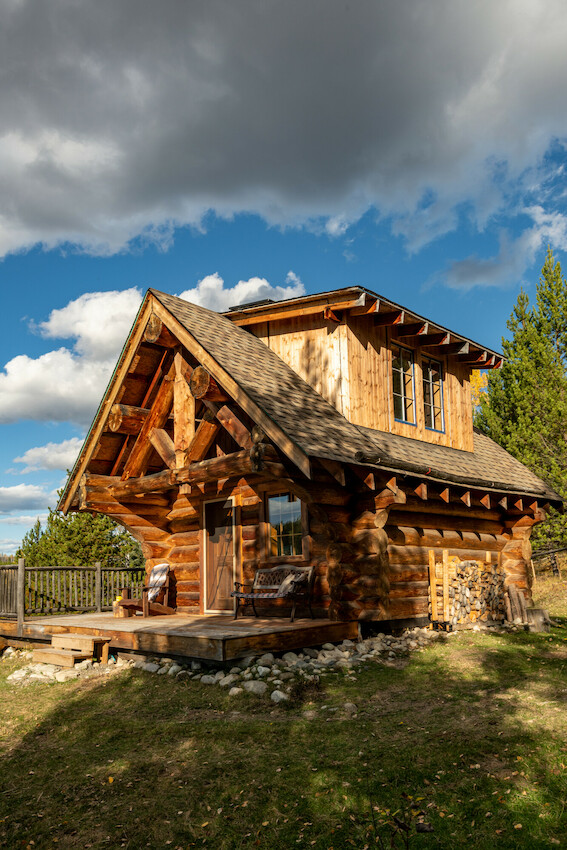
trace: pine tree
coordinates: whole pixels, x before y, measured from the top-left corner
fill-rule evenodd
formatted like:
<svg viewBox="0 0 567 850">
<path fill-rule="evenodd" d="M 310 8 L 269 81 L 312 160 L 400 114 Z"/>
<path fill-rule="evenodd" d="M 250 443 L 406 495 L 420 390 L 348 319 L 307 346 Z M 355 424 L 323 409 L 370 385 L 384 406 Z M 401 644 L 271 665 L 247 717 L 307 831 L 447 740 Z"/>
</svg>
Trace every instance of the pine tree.
<svg viewBox="0 0 567 850">
<path fill-rule="evenodd" d="M 521 292 L 507 325 L 511 337 L 503 340 L 503 352 L 507 359 L 502 369 L 491 373 L 475 422 L 480 429 L 526 465 L 561 495 L 567 497 L 567 285 L 559 264 L 555 262 L 552 252 L 548 250 L 537 291 L 535 308 L 530 305 L 527 293 Z M 567 546 L 567 518 L 553 512 L 549 519 L 535 529 L 532 539 L 535 548 L 550 546 Z"/>
<path fill-rule="evenodd" d="M 140 546 L 128 532 L 123 529 L 107 516 L 82 512 L 71 513 L 65 517 L 50 508 L 45 528 L 41 526 L 39 519 L 24 537 L 20 548 L 16 554 L 16 558 L 25 557 L 28 566 L 91 566 L 98 561 L 105 565 L 120 565 L 128 561 L 131 567 L 143 566 L 143 558 Z"/>
</svg>

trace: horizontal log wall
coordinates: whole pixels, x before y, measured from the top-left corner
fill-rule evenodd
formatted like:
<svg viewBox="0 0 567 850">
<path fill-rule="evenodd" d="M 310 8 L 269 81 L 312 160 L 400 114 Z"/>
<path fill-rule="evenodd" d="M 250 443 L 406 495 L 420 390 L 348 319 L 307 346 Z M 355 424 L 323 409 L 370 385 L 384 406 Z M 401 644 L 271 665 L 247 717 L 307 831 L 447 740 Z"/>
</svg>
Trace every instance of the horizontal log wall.
<svg viewBox="0 0 567 850">
<path fill-rule="evenodd" d="M 106 513 L 123 525 L 141 542 L 148 570 L 159 561 L 168 561 L 173 568 L 177 609 L 182 613 L 202 611 L 201 585 L 203 501 L 236 496 L 240 525 L 237 541 L 237 579 L 251 583 L 258 568 L 274 562 L 267 558 L 266 528 L 263 506 L 266 492 L 276 493 L 296 488 L 296 495 L 308 504 L 309 527 L 306 563 L 315 566 L 314 613 L 340 620 L 383 620 L 425 617 L 428 613 L 428 566 L 430 549 L 439 561 L 445 551 L 460 558 L 485 560 L 487 552 L 496 564 L 500 556 L 507 583 L 512 582 L 530 599 L 529 581 L 530 533 L 534 518 L 455 502 L 448 504 L 435 497 L 423 501 L 409 495 L 403 504 L 403 494 L 391 493 L 391 505 L 383 492 L 357 496 L 340 486 L 330 473 L 314 467 L 314 479 L 299 486 L 296 482 L 259 475 L 215 481 L 167 494 L 149 494 L 121 503 L 107 493 L 82 491 L 82 508 Z M 282 608 L 275 605 L 272 613 L 282 613 Z"/>
<path fill-rule="evenodd" d="M 437 562 L 442 559 L 444 551 L 463 560 L 484 560 L 489 558 L 496 565 L 500 562 L 503 568 L 506 582 L 512 582 L 529 597 L 529 562 L 531 550 L 528 537 L 533 521 L 528 516 L 522 519 L 519 529 L 508 527 L 515 522 L 499 511 L 480 511 L 433 501 L 412 504 L 409 500 L 403 507 L 391 509 L 387 524 L 390 585 L 389 618 L 402 619 L 428 615 L 428 586 L 429 550 L 433 551 Z"/>
</svg>

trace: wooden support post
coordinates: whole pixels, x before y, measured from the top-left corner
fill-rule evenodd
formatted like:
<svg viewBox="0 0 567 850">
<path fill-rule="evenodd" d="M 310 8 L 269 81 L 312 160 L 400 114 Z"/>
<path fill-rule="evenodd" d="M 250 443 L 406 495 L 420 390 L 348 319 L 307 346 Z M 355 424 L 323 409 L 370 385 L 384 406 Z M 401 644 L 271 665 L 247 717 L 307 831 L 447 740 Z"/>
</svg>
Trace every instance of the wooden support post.
<svg viewBox="0 0 567 850">
<path fill-rule="evenodd" d="M 215 412 L 210 410 L 206 410 L 201 421 L 190 442 L 185 453 L 183 464 L 182 468 L 191 463 L 202 460 L 220 430 L 220 424 L 216 421 Z"/>
<path fill-rule="evenodd" d="M 154 428 L 161 429 L 169 417 L 173 402 L 173 384 L 175 376 L 175 368 L 173 363 L 168 373 L 164 378 L 159 388 L 147 418 L 146 418 L 135 443 L 126 462 L 121 478 L 123 482 L 130 478 L 144 475 L 153 448 L 148 436 Z"/>
<path fill-rule="evenodd" d="M 100 613 L 102 610 L 102 569 L 101 562 L 95 562 L 95 605 L 97 613 Z"/>
<path fill-rule="evenodd" d="M 227 431 L 241 448 L 245 448 L 250 449 L 254 443 L 251 435 L 248 429 L 230 409 L 228 406 L 224 405 L 219 408 L 213 407 L 213 403 L 205 401 L 209 408 L 215 412 L 217 420 Z"/>
<path fill-rule="evenodd" d="M 20 558 L 18 562 L 17 583 L 16 613 L 17 615 L 17 637 L 23 637 L 23 628 L 25 612 L 25 558 Z"/>
<path fill-rule="evenodd" d="M 528 620 L 527 614 L 525 597 L 523 592 L 520 589 L 518 592 L 518 598 L 520 613 L 522 620 L 522 624 L 527 624 Z"/>
<path fill-rule="evenodd" d="M 522 614 L 518 592 L 515 583 L 510 583 L 507 589 L 510 602 L 512 619 L 513 622 L 523 622 Z"/>
<path fill-rule="evenodd" d="M 192 372 L 179 351 L 174 356 L 175 377 L 173 391 L 174 439 L 175 464 L 177 468 L 182 468 L 185 464 L 185 453 L 191 443 L 195 433 L 195 399 L 190 391 L 186 376 Z"/>
<path fill-rule="evenodd" d="M 511 623 L 513 620 L 510 598 L 508 593 L 506 593 L 505 596 L 506 616 L 506 620 Z"/>
<path fill-rule="evenodd" d="M 448 552 L 445 548 L 442 555 L 443 573 L 443 619 L 445 623 L 448 623 L 450 618 L 449 609 L 449 573 Z"/>
<path fill-rule="evenodd" d="M 149 435 L 150 442 L 166 465 L 173 470 L 176 466 L 176 453 L 174 444 L 169 435 L 164 429 L 158 428 L 153 428 Z"/>
<path fill-rule="evenodd" d="M 430 582 L 431 604 L 431 618 L 432 622 L 437 622 L 438 618 L 437 605 L 436 571 L 435 554 L 433 550 L 429 550 L 429 576 Z"/>
<path fill-rule="evenodd" d="M 161 492 L 174 488 L 176 484 L 175 471 L 169 469 L 164 471 L 118 483 L 111 485 L 109 489 L 110 495 L 119 500 L 146 493 Z"/>
</svg>

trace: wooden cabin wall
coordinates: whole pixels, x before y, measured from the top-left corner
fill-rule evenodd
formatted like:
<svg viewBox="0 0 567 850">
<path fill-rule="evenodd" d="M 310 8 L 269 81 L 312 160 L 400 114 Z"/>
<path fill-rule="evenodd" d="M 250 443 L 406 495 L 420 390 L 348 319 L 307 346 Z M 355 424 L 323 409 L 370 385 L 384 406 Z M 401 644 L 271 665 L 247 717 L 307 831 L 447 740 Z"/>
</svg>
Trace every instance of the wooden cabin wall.
<svg viewBox="0 0 567 850">
<path fill-rule="evenodd" d="M 386 328 L 373 325 L 368 316 L 349 316 L 339 323 L 316 316 L 306 316 L 272 322 L 263 322 L 249 329 L 266 343 L 274 352 L 349 420 L 355 424 L 433 443 L 469 451 L 473 451 L 473 430 L 470 388 L 470 367 L 455 360 L 436 356 L 443 369 L 444 432 L 425 429 L 423 417 L 422 358 L 428 356 L 409 341 L 402 339 L 401 344 L 413 350 L 415 362 L 415 398 L 417 417 L 417 425 L 396 422 L 394 418 L 391 373 L 391 350 L 390 333 Z"/>
<path fill-rule="evenodd" d="M 391 620 L 426 617 L 428 612 L 428 570 L 430 549 L 440 561 L 444 550 L 464 560 L 486 559 L 486 553 L 504 568 L 507 583 L 513 582 L 531 602 L 530 535 L 535 516 L 456 503 L 447 504 L 436 497 L 423 501 L 408 495 L 406 503 L 382 508 L 378 494 L 357 495 L 339 486 L 327 473 L 314 469 L 314 480 L 303 483 L 296 495 L 307 503 L 308 522 L 307 557 L 301 564 L 315 566 L 314 614 L 342 620 Z M 257 476 L 212 483 L 168 499 L 166 495 L 151 494 L 122 504 L 100 491 L 89 501 L 88 508 L 108 515 L 124 526 L 141 542 L 148 572 L 159 561 L 168 561 L 173 569 L 178 613 L 202 613 L 203 501 L 233 497 L 236 507 L 236 578 L 251 584 L 257 569 L 279 562 L 267 557 L 267 530 L 264 508 L 266 495 L 293 490 L 294 483 Z M 272 608 L 265 607 L 266 614 L 282 614 L 285 603 L 275 604 Z"/>
<path fill-rule="evenodd" d="M 288 481 L 258 476 L 214 482 L 187 494 L 177 494 L 169 501 L 164 497 L 143 497 L 129 510 L 108 496 L 97 507 L 127 527 L 142 544 L 148 572 L 157 562 L 166 561 L 172 565 L 177 611 L 182 614 L 203 613 L 202 586 L 202 567 L 204 560 L 203 505 L 209 500 L 234 498 L 236 512 L 236 580 L 252 583 L 256 569 L 284 562 L 285 558 L 272 559 L 267 556 L 267 527 L 264 507 L 266 496 L 289 491 Z M 313 609 L 316 616 L 327 617 L 332 603 L 328 574 L 335 552 L 332 546 L 336 537 L 335 524 L 349 520 L 346 505 L 348 493 L 332 485 L 324 474 L 321 479 L 307 484 L 308 490 L 298 494 L 299 499 L 307 492 L 308 508 L 307 558 L 298 562 L 301 566 L 314 565 L 316 570 L 313 601 Z M 289 603 L 276 601 L 272 606 L 261 606 L 266 614 L 288 615 Z M 143 517 L 154 509 L 145 503 L 159 498 L 159 527 L 151 525 L 151 521 Z"/>
<path fill-rule="evenodd" d="M 534 520 L 531 516 L 515 516 L 500 510 L 487 510 L 483 506 L 447 505 L 439 499 L 419 500 L 408 497 L 405 504 L 394 504 L 386 509 L 375 506 L 380 497 L 374 499 L 370 495 L 353 499 L 349 524 L 343 531 L 337 525 L 341 577 L 332 614 L 340 619 L 383 620 L 402 620 L 428 617 L 429 551 L 433 550 L 437 560 L 441 560 L 444 551 L 463 560 L 487 560 L 503 566 L 506 584 L 513 583 L 524 592 L 527 603 L 531 601 L 530 543 L 529 538 Z"/>
<path fill-rule="evenodd" d="M 349 420 L 349 375 L 346 336 L 346 326 L 314 316 L 306 316 L 268 323 L 264 322 L 249 329 L 261 339 L 287 364 Z"/>
<path fill-rule="evenodd" d="M 462 560 L 489 559 L 495 564 L 501 563 L 504 570 L 506 584 L 512 582 L 523 591 L 527 601 L 531 603 L 531 575 L 530 566 L 531 548 L 529 537 L 534 520 L 529 517 L 512 518 L 500 510 L 488 510 L 481 508 L 447 505 L 440 501 L 410 502 L 405 505 L 392 507 L 387 522 L 390 593 L 388 609 L 390 619 L 401 619 L 428 615 L 429 551 L 433 550 L 437 561 L 442 559 L 443 551 Z"/>
<path fill-rule="evenodd" d="M 348 349 L 349 377 L 349 419 L 355 424 L 437 444 L 469 451 L 473 451 L 473 429 L 469 379 L 470 367 L 439 356 L 434 357 L 443 367 L 444 432 L 425 429 L 423 411 L 422 360 L 428 355 L 407 340 L 400 340 L 400 345 L 413 351 L 414 357 L 416 420 L 415 425 L 395 421 L 394 415 L 391 371 L 392 355 L 388 329 L 374 326 L 364 317 L 348 316 L 346 329 Z M 375 403 L 369 405 L 369 399 L 373 399 Z"/>
</svg>

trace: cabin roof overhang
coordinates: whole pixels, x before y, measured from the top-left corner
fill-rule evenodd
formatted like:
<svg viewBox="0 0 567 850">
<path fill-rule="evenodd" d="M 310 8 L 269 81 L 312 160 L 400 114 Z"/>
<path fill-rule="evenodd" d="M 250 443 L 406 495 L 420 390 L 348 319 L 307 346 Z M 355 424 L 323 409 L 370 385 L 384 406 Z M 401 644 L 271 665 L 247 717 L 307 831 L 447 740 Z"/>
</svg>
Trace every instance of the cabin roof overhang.
<svg viewBox="0 0 567 850">
<path fill-rule="evenodd" d="M 57 505 L 57 509 L 65 513 L 76 503 L 78 489 L 81 478 L 87 471 L 106 426 L 111 410 L 146 333 L 151 318 L 155 317 L 163 324 L 167 347 L 184 347 L 209 370 L 212 376 L 225 388 L 252 419 L 263 428 L 267 435 L 284 454 L 309 478 L 310 466 L 308 455 L 287 431 L 278 424 L 277 419 L 251 396 L 233 376 L 218 362 L 209 349 L 215 346 L 203 345 L 203 340 L 189 330 L 187 323 L 182 321 L 163 302 L 179 302 L 195 309 L 195 305 L 153 290 L 148 290 L 136 318 L 78 457 Z M 244 337 L 247 343 L 253 342 L 249 335 L 227 323 L 230 330 Z M 218 314 L 196 308 L 201 311 L 224 322 Z M 254 338 L 253 343 L 264 350 L 264 344 Z"/>
<path fill-rule="evenodd" d="M 427 350 L 432 354 L 445 354 L 453 356 L 473 369 L 491 369 L 500 368 L 505 360 L 503 355 L 414 312 L 364 287 L 356 286 L 270 303 L 231 308 L 223 315 L 236 325 L 250 328 L 265 322 L 274 322 L 294 318 L 319 315 L 330 322 L 341 322 L 344 316 L 366 316 L 375 326 L 389 327 L 393 338 L 412 343 Z"/>
<path fill-rule="evenodd" d="M 562 498 L 518 461 L 482 434 L 474 433 L 474 451 L 464 451 L 354 425 L 311 387 L 260 339 L 222 316 L 165 293 L 148 290 L 79 456 L 60 499 L 58 509 L 66 512 L 77 505 L 79 483 L 85 473 L 99 473 L 101 464 L 99 450 L 104 454 L 108 443 L 109 417 L 113 407 L 121 397 L 122 388 L 138 374 L 136 363 L 149 351 L 170 363 L 174 352 L 183 349 L 204 367 L 243 412 L 260 427 L 285 460 L 291 462 L 299 478 L 308 479 L 311 475 L 311 459 L 322 458 L 352 468 L 368 469 L 441 485 L 528 496 L 561 507 Z M 130 473 L 148 479 L 138 484 L 151 487 L 153 477 L 161 468 L 154 464 L 153 468 Z M 177 486 L 184 478 L 177 471 L 172 476 L 165 470 L 159 485 Z M 354 292 L 360 308 L 360 288 L 340 291 L 343 305 Z M 159 337 L 147 336 L 153 320 L 161 328 Z M 112 478 L 119 463 L 113 459 L 106 468 Z"/>
</svg>

